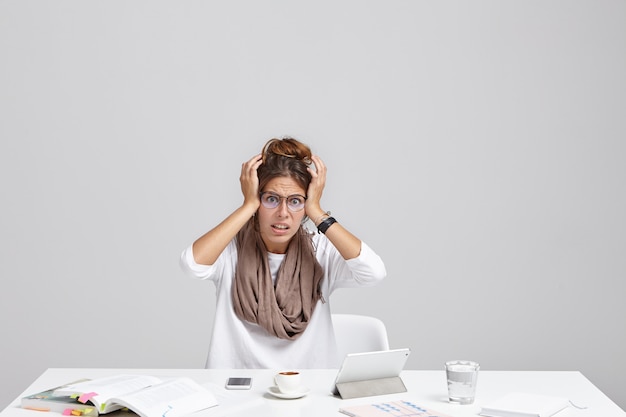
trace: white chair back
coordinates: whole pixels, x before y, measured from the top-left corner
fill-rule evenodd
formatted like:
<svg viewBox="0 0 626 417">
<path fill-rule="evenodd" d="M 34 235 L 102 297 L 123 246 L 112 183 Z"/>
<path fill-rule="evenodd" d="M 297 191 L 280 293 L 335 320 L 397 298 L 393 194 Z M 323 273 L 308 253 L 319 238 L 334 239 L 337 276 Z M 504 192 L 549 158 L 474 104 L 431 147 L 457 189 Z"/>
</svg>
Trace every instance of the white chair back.
<svg viewBox="0 0 626 417">
<path fill-rule="evenodd" d="M 348 314 L 332 314 L 332 318 L 340 362 L 345 358 L 346 354 L 374 351 L 389 350 L 389 346 L 388 337 L 385 324 L 380 319 L 368 316 Z"/>
</svg>

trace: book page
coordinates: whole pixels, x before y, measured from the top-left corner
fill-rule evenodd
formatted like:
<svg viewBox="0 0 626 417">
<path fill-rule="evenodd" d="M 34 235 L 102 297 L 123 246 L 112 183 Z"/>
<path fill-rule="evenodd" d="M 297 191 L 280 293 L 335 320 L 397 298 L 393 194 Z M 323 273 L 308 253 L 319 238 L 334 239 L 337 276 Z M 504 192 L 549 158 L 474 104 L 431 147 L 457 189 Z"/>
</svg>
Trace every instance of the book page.
<svg viewBox="0 0 626 417">
<path fill-rule="evenodd" d="M 81 398 L 81 402 L 89 401 L 93 403 L 102 411 L 112 411 L 111 408 L 102 409 L 102 404 L 108 403 L 110 398 L 124 394 L 130 393 L 162 382 L 162 380 L 154 376 L 121 374 L 109 377 L 100 378 L 75 384 L 71 384 L 59 389 L 55 390 L 55 395 L 68 395 L 78 394 L 85 395 L 84 401 Z"/>
<path fill-rule="evenodd" d="M 188 378 L 177 378 L 128 395 L 124 395 L 110 400 L 116 402 L 125 406 L 143 417 L 178 417 L 211 407 L 218 405 L 216 398 L 210 391 Z"/>
</svg>

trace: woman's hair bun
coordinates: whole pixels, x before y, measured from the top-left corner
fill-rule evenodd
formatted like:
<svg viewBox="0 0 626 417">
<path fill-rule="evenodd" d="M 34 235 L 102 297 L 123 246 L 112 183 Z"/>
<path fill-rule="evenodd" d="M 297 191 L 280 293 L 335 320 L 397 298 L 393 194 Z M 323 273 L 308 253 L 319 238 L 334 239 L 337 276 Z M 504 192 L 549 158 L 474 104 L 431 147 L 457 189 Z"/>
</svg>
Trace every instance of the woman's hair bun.
<svg viewBox="0 0 626 417">
<path fill-rule="evenodd" d="M 269 140 L 265 145 L 262 152 L 263 163 L 274 156 L 278 156 L 297 159 L 302 161 L 308 165 L 312 163 L 311 157 L 312 155 L 310 148 L 301 142 L 291 137 L 285 137 L 281 139 L 274 138 Z"/>
</svg>

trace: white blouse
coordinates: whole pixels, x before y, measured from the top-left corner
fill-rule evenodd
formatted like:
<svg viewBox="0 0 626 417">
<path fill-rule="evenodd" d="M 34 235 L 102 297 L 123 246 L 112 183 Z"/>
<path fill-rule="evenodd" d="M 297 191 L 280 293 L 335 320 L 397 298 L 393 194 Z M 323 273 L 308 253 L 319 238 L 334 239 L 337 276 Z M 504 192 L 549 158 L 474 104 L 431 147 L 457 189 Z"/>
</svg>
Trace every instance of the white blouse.
<svg viewBox="0 0 626 417">
<path fill-rule="evenodd" d="M 235 369 L 252 368 L 287 369 L 310 368 L 336 368 L 340 366 L 331 318 L 331 310 L 328 300 L 333 291 L 338 288 L 372 286 L 384 279 L 386 275 L 386 269 L 380 257 L 362 241 L 360 256 L 346 261 L 324 235 L 315 233 L 313 237 L 313 244 L 316 249 L 316 257 L 324 272 L 322 283 L 322 299 L 318 302 L 307 328 L 297 340 L 286 340 L 275 337 L 258 325 L 241 320 L 234 312 L 231 295 L 231 288 L 237 262 L 237 253 L 235 239 L 231 241 L 213 265 L 202 265 L 195 262 L 191 245 L 183 251 L 180 260 L 181 268 L 191 276 L 200 279 L 213 281 L 216 286 L 216 307 L 212 334 L 206 368 L 231 368 Z M 285 255 L 268 254 L 273 279 Z"/>
</svg>

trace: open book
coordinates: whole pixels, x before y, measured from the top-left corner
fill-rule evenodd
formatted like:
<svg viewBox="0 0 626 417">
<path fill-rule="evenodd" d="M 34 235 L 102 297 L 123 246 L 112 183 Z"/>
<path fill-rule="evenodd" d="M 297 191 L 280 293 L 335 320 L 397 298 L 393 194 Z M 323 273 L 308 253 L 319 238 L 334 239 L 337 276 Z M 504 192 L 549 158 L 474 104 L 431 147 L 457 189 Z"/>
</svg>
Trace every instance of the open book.
<svg viewBox="0 0 626 417">
<path fill-rule="evenodd" d="M 215 406 L 219 403 L 211 392 L 189 378 L 181 378 L 161 379 L 153 376 L 121 374 L 68 385 L 54 391 L 54 395 L 63 395 L 77 398 L 80 403 L 91 403 L 96 406 L 100 414 L 126 408 L 143 417 L 180 417 L 198 411 Z"/>
</svg>

